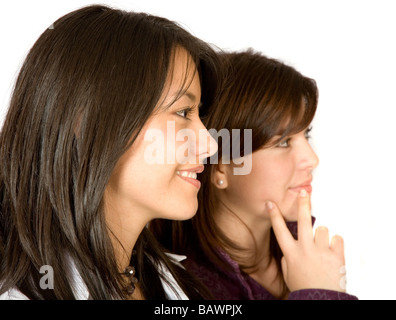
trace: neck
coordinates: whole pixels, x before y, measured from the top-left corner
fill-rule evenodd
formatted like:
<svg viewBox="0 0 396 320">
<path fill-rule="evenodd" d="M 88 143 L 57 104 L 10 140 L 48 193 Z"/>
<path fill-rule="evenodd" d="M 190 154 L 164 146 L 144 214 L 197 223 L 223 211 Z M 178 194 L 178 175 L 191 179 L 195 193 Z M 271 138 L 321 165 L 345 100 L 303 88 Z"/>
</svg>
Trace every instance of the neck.
<svg viewBox="0 0 396 320">
<path fill-rule="evenodd" d="M 139 227 L 139 230 L 130 230 L 130 228 L 127 229 L 122 227 L 122 225 L 109 223 L 110 235 L 115 254 L 116 261 L 120 272 L 123 272 L 130 264 L 133 249 L 140 234 L 143 229 Z"/>
<path fill-rule="evenodd" d="M 141 215 L 131 214 L 132 210 L 129 208 L 123 208 L 119 206 L 113 206 L 107 205 L 105 211 L 106 221 L 113 247 L 118 267 L 120 272 L 124 272 L 125 268 L 129 267 L 133 249 L 140 234 L 147 224 L 149 222 L 138 217 L 144 217 L 145 215 Z"/>
<path fill-rule="evenodd" d="M 246 254 L 241 255 L 241 251 L 235 252 L 235 256 L 239 257 L 243 265 L 256 265 L 260 268 L 268 265 L 271 259 L 270 248 L 270 239 L 271 223 L 269 219 L 258 217 L 252 217 L 252 215 L 242 210 L 236 210 L 228 207 L 222 204 L 217 211 L 215 215 L 215 219 L 216 223 L 225 235 L 230 239 L 238 246 L 246 249 Z M 233 251 L 229 253 L 233 255 Z"/>
<path fill-rule="evenodd" d="M 276 262 L 271 253 L 270 248 L 271 223 L 269 219 L 255 216 L 248 212 L 243 212 L 243 210 L 233 210 L 221 205 L 221 209 L 217 211 L 215 215 L 217 224 L 227 237 L 233 240 L 235 244 L 247 250 L 245 251 L 228 252 L 232 257 L 237 257 L 236 262 L 240 265 L 251 266 L 253 267 L 242 270 L 263 286 L 269 292 L 274 296 L 279 298 L 283 297 L 284 280 L 280 275 Z"/>
</svg>

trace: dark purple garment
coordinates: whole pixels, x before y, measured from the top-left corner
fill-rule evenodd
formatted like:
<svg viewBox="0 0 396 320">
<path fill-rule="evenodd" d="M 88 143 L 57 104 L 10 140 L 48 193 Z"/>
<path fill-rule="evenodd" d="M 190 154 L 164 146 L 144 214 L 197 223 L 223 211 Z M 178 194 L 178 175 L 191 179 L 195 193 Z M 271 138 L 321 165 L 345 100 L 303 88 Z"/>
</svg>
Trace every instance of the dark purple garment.
<svg viewBox="0 0 396 320">
<path fill-rule="evenodd" d="M 238 263 L 232 260 L 228 254 L 222 251 L 220 253 L 224 261 L 228 263 L 232 268 L 232 272 L 224 270 L 206 261 L 197 261 L 190 257 L 183 261 L 185 268 L 194 273 L 208 288 L 212 293 L 216 300 L 275 300 L 277 299 L 249 275 L 240 270 Z M 291 292 L 288 297 L 289 300 L 357 300 L 357 297 L 344 293 L 335 291 L 319 289 L 305 289 Z M 297 236 L 297 222 L 287 222 L 288 228 L 296 239 Z"/>
</svg>

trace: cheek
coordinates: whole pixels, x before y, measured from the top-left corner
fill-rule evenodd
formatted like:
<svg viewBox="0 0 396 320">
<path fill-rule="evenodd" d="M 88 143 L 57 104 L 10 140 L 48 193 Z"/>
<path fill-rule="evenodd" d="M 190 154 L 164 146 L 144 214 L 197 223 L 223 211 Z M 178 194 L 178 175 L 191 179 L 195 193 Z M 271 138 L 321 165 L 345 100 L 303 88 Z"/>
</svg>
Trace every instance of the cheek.
<svg viewBox="0 0 396 320">
<path fill-rule="evenodd" d="M 271 162 L 268 162 L 264 165 L 259 166 L 252 171 L 255 178 L 255 187 L 256 187 L 262 190 L 264 196 L 268 195 L 269 196 L 274 197 L 278 200 L 282 199 L 286 196 L 286 192 L 290 183 L 292 175 L 292 171 L 289 165 L 280 161 L 275 161 Z"/>
<path fill-rule="evenodd" d="M 275 201 L 279 207 L 284 217 L 288 220 L 295 220 L 297 207 L 297 194 L 288 190 L 293 182 L 294 172 L 294 165 L 289 162 L 288 163 L 273 170 L 272 175 L 272 185 L 273 185 L 272 189 L 273 201 Z"/>
<path fill-rule="evenodd" d="M 296 203 L 297 198 L 295 194 L 289 191 L 289 188 L 293 180 L 294 172 L 294 165 L 290 161 L 279 159 L 277 161 L 267 162 L 266 167 L 262 166 L 259 170 L 255 171 L 256 175 L 256 188 L 261 193 L 256 195 L 265 201 L 271 200 L 275 202 L 280 209 L 284 217 L 288 220 L 293 220 L 297 207 Z"/>
<path fill-rule="evenodd" d="M 279 203 L 284 201 L 285 195 L 285 185 L 283 176 L 284 172 L 277 167 L 268 165 L 264 166 L 263 165 L 259 166 L 255 165 L 249 175 L 231 176 L 228 192 L 230 201 L 237 203 L 236 202 L 245 207 L 254 208 L 254 211 L 260 210 L 264 210 L 266 201 L 270 200 Z"/>
<path fill-rule="evenodd" d="M 159 139 L 161 142 L 158 149 L 160 149 L 159 156 L 160 159 L 163 159 L 163 163 L 171 165 L 177 165 L 189 163 L 194 163 L 191 159 L 195 158 L 197 142 L 197 137 L 196 133 L 192 130 L 188 128 L 182 126 L 174 121 L 167 121 L 167 127 L 158 130 L 161 139 Z"/>
</svg>

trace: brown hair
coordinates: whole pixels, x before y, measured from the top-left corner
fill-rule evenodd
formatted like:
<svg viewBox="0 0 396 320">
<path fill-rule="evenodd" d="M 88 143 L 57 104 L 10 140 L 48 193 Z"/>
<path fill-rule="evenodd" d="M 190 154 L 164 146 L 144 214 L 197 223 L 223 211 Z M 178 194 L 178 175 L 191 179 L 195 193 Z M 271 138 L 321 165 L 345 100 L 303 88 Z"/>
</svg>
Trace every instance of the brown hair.
<svg viewBox="0 0 396 320">
<path fill-rule="evenodd" d="M 299 132 L 307 128 L 313 119 L 315 114 L 318 101 L 318 91 L 315 81 L 302 75 L 292 67 L 277 60 L 268 58 L 261 54 L 250 49 L 244 52 L 222 53 L 221 56 L 228 76 L 220 95 L 218 103 L 212 106 L 204 123 L 208 128 L 215 129 L 217 133 L 224 128 L 229 130 L 236 129 L 252 129 L 252 152 L 277 143 L 285 137 Z M 152 227 L 153 231 L 166 246 L 170 247 L 177 253 L 194 255 L 199 260 L 205 259 L 226 270 L 230 268 L 223 260 L 218 251 L 219 248 L 224 249 L 235 261 L 241 261 L 235 253 L 244 249 L 237 245 L 222 232 L 215 222 L 214 214 L 217 210 L 218 202 L 211 179 L 216 163 L 211 163 L 200 176 L 202 184 L 198 197 L 199 201 L 198 213 L 190 220 L 182 222 L 154 222 Z M 272 231 L 271 238 L 271 254 L 276 258 L 279 272 L 281 273 L 280 261 L 282 254 Z M 219 143 L 217 155 L 220 163 L 224 146 L 224 140 L 223 144 Z M 241 133 L 239 155 L 244 155 L 244 139 Z M 271 138 L 280 134 L 280 139 L 270 143 Z M 241 264 L 241 268 L 245 270 L 255 267 Z M 173 235 L 169 235 L 170 224 L 173 228 Z"/>
<path fill-rule="evenodd" d="M 217 56 L 212 48 L 167 19 L 142 13 L 127 12 L 97 5 L 93 5 L 71 12 L 58 20 L 42 34 L 30 51 L 20 71 L 0 137 L 0 264 L 0 294 L 14 287 L 31 299 L 74 299 L 70 261 L 74 263 L 93 299 L 124 298 L 124 292 L 104 216 L 103 193 L 117 161 L 133 142 L 159 101 L 171 65 L 175 47 L 180 46 L 187 50 L 196 65 L 201 81 L 203 107 L 212 104 L 218 83 Z M 135 246 L 141 289 L 147 299 L 166 299 L 157 270 L 158 263 L 165 264 L 190 298 L 202 298 L 207 292 L 184 270 L 171 263 L 158 243 L 148 230 L 144 229 Z M 39 268 L 48 264 L 54 269 L 54 290 L 41 290 Z"/>
</svg>

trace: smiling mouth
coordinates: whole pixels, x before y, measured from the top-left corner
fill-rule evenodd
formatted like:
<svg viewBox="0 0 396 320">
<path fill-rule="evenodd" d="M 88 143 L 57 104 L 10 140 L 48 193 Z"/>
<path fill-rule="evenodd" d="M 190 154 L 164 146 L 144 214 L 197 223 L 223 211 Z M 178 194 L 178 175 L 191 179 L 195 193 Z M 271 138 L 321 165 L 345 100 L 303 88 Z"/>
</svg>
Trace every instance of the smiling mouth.
<svg viewBox="0 0 396 320">
<path fill-rule="evenodd" d="M 193 172 L 183 171 L 178 171 L 176 172 L 179 176 L 184 177 L 195 179 L 197 179 L 197 173 Z"/>
<path fill-rule="evenodd" d="M 176 173 L 179 177 L 187 182 L 188 182 L 194 186 L 198 189 L 200 189 L 201 185 L 201 183 L 198 179 L 197 181 L 197 173 L 195 172 L 187 171 L 183 171 L 179 170 L 181 171 L 176 171 Z"/>
</svg>

